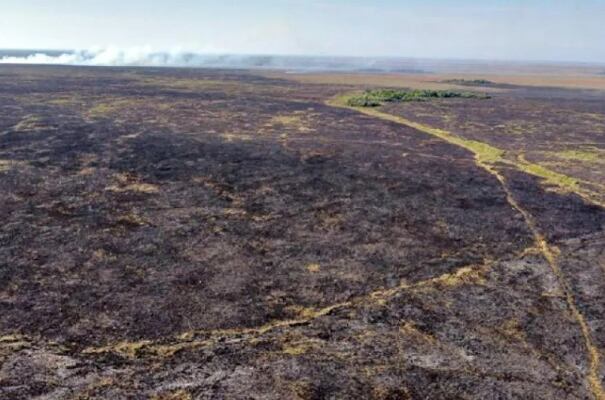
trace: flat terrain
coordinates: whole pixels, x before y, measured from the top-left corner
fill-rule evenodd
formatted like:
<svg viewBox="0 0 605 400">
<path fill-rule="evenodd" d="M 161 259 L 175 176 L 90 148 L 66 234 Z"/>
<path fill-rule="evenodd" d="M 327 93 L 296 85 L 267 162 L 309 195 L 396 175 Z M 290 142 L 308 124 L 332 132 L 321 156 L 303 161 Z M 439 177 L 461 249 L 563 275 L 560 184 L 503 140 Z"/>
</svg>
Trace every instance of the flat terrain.
<svg viewBox="0 0 605 400">
<path fill-rule="evenodd" d="M 459 73 L 423 73 L 407 74 L 385 73 L 300 73 L 266 72 L 262 74 L 267 77 L 292 80 L 302 83 L 309 83 L 331 85 L 346 85 L 396 87 L 427 89 L 448 89 L 456 86 L 444 81 L 464 78 L 473 80 L 478 79 L 483 79 L 502 84 L 507 84 L 537 88 L 542 87 L 576 89 L 605 90 L 605 71 L 596 70 L 586 71 L 565 70 L 561 71 L 557 70 L 540 69 L 516 72 L 510 68 L 506 69 L 497 69 L 491 73 L 483 73 L 478 66 L 469 67 L 473 72 L 466 71 Z M 497 88 L 483 88 L 484 91 L 498 91 Z"/>
<path fill-rule="evenodd" d="M 356 108 L 345 105 L 348 94 L 377 83 L 340 78 L 339 82 L 303 80 L 283 74 L 184 69 L 0 66 L 0 399 L 16 399 L 605 399 L 605 91 L 501 82 L 505 87 L 464 89 L 490 93 L 490 99 L 440 99 Z"/>
</svg>

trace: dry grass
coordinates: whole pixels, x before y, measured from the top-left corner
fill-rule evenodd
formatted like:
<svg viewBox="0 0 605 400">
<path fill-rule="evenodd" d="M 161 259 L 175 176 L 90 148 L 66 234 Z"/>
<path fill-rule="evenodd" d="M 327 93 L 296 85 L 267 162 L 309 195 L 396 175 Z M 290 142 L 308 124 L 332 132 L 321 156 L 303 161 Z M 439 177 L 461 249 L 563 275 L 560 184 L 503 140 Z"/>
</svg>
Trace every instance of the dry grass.
<svg viewBox="0 0 605 400">
<path fill-rule="evenodd" d="M 228 142 L 243 141 L 250 141 L 254 139 L 251 135 L 245 134 L 226 133 L 218 135 L 223 139 Z"/>
<path fill-rule="evenodd" d="M 413 322 L 406 321 L 400 326 L 399 331 L 403 334 L 408 337 L 413 338 L 421 342 L 426 342 L 433 345 L 437 343 L 437 339 L 434 337 L 426 333 L 419 330 Z"/>
<path fill-rule="evenodd" d="M 15 125 L 13 129 L 18 132 L 24 132 L 37 131 L 37 130 L 49 128 L 42 122 L 42 118 L 39 116 L 30 114 L 26 116 L 16 125 Z"/>
<path fill-rule="evenodd" d="M 190 393 L 186 391 L 181 389 L 182 390 L 178 390 L 170 392 L 159 394 L 152 396 L 150 400 L 189 400 L 193 399 Z"/>
<path fill-rule="evenodd" d="M 302 123 L 302 117 L 299 115 L 294 114 L 292 115 L 280 115 L 272 117 L 269 123 L 269 124 L 274 125 L 278 124 L 285 125 L 298 125 Z"/>
<path fill-rule="evenodd" d="M 151 344 L 153 342 L 146 340 L 135 342 L 121 342 L 117 344 L 108 346 L 95 348 L 95 347 L 88 348 L 83 350 L 83 354 L 101 354 L 111 352 L 118 354 L 126 358 L 133 359 L 137 358 L 140 351 L 145 347 Z"/>
<path fill-rule="evenodd" d="M 320 264 L 314 263 L 310 264 L 308 264 L 306 268 L 308 272 L 312 273 L 316 273 L 320 272 L 321 268 Z"/>
<path fill-rule="evenodd" d="M 120 187 L 115 185 L 108 186 L 105 190 L 118 193 L 123 192 L 131 192 L 151 194 L 158 193 L 159 189 L 157 185 L 150 184 L 146 183 L 133 183 L 128 185 Z"/>
<path fill-rule="evenodd" d="M 447 89 L 460 88 L 461 86 L 440 81 L 456 79 L 482 79 L 491 81 L 495 83 L 529 86 L 560 87 L 564 88 L 605 90 L 605 76 L 590 75 L 577 72 L 570 72 L 566 74 L 558 74 L 534 72 L 523 72 L 515 73 L 510 71 L 490 74 L 481 73 L 471 74 L 377 74 L 333 73 L 290 74 L 278 72 L 267 73 L 269 76 L 303 83 L 320 84 L 365 86 L 378 87 L 402 87 L 416 89 Z M 506 90 L 486 87 L 481 90 L 492 92 Z"/>
<path fill-rule="evenodd" d="M 101 118 L 111 116 L 129 109 L 135 110 L 143 108 L 145 105 L 145 99 L 125 98 L 108 98 L 97 101 L 85 113 L 85 115 L 90 118 Z"/>
<path fill-rule="evenodd" d="M 25 166 L 27 163 L 23 161 L 15 160 L 0 159 L 0 172 L 5 172 L 11 170 L 11 169 Z"/>
<path fill-rule="evenodd" d="M 311 125 L 309 120 L 310 116 L 303 111 L 297 111 L 290 114 L 285 114 L 273 116 L 267 123 L 265 126 L 274 129 L 287 128 L 289 131 L 293 129 L 301 133 L 307 133 L 315 130 L 309 126 Z"/>
<path fill-rule="evenodd" d="M 117 183 L 116 184 L 107 186 L 105 190 L 117 193 L 130 192 L 150 194 L 154 194 L 159 192 L 159 188 L 157 185 L 144 182 L 140 181 L 139 177 L 131 174 L 119 173 L 112 176 Z"/>
</svg>

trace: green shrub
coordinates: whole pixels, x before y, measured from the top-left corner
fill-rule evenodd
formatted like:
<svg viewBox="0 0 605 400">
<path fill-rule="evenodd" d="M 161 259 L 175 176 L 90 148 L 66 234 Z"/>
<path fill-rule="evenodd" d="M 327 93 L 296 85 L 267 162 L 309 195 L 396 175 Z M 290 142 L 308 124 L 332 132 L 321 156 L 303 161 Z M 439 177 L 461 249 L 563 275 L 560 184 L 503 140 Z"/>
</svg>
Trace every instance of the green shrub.
<svg viewBox="0 0 605 400">
<path fill-rule="evenodd" d="M 487 95 L 473 92 L 464 92 L 445 90 L 408 90 L 386 89 L 376 89 L 374 90 L 368 90 L 357 96 L 350 97 L 347 101 L 347 105 L 355 107 L 376 107 L 389 102 L 425 101 L 430 99 L 449 98 L 480 98 L 482 99 L 489 98 Z"/>
</svg>

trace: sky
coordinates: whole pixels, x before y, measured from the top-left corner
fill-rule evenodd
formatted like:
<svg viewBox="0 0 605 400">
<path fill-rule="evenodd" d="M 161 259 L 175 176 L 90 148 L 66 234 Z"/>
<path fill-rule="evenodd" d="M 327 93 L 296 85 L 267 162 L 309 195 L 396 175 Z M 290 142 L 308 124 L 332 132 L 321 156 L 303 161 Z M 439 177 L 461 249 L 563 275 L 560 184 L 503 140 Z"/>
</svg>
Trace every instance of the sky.
<svg viewBox="0 0 605 400">
<path fill-rule="evenodd" d="M 241 0 L 237 1 L 183 0 L 0 0 L 0 49 L 84 49 L 110 47 L 123 48 L 152 48 L 159 51 L 193 51 L 204 53 L 375 56 L 470 59 L 605 62 L 605 0 L 372 0 Z"/>
</svg>

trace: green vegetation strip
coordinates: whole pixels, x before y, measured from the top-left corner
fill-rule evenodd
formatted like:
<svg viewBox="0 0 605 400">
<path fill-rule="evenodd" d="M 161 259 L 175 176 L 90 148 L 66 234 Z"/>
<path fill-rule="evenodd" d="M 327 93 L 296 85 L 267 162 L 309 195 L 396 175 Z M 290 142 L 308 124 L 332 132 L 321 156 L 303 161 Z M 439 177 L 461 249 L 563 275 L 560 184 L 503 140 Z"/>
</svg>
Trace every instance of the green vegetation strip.
<svg viewBox="0 0 605 400">
<path fill-rule="evenodd" d="M 388 89 L 374 89 L 372 90 L 367 90 L 361 94 L 348 97 L 347 101 L 347 105 L 353 107 L 376 107 L 388 102 L 397 102 L 426 101 L 432 99 L 465 98 L 487 99 L 489 96 L 485 94 L 472 92 L 465 92 L 446 90 L 410 90 Z"/>
</svg>

